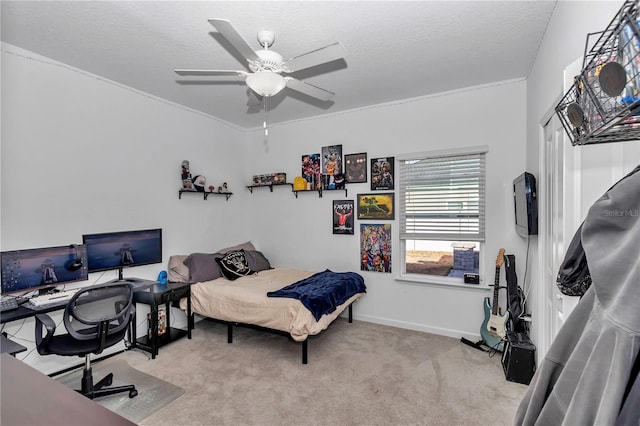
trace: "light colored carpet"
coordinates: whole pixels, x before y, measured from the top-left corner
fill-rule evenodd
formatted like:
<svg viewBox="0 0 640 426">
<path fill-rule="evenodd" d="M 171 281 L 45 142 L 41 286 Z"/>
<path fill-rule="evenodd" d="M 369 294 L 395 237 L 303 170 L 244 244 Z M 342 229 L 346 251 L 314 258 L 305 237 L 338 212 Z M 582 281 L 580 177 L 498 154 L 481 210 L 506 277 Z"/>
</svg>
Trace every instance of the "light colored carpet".
<svg viewBox="0 0 640 426">
<path fill-rule="evenodd" d="M 117 359 L 111 358 L 91 365 L 95 383 L 111 371 L 114 375 L 112 386 L 118 386 L 134 384 L 138 392 L 138 396 L 129 399 L 128 392 L 97 398 L 94 401 L 115 412 L 135 423 L 139 423 L 148 416 L 156 412 L 184 394 L 184 389 L 133 368 L 123 359 Z M 61 383 L 73 389 L 80 389 L 82 369 L 79 369 L 55 378 Z"/>
<path fill-rule="evenodd" d="M 513 423 L 514 413 L 528 386 L 504 380 L 499 353 L 491 357 L 452 338 L 358 321 L 351 324 L 341 317 L 327 331 L 309 341 L 309 364 L 301 365 L 301 346 L 280 335 L 239 327 L 234 330 L 234 343 L 228 344 L 226 338 L 226 326 L 208 321 L 197 322 L 191 341 L 184 338 L 162 347 L 156 360 L 150 360 L 146 353 L 136 350 L 120 354 L 116 358 L 125 360 L 135 368 L 184 388 L 185 394 L 142 421 L 141 425 L 482 425 L 509 425 Z"/>
</svg>

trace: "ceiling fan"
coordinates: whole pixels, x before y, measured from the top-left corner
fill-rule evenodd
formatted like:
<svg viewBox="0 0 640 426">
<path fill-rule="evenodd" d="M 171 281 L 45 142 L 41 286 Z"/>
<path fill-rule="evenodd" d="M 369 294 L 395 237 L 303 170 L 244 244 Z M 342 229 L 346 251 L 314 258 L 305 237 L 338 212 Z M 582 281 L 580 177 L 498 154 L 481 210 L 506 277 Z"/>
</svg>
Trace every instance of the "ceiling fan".
<svg viewBox="0 0 640 426">
<path fill-rule="evenodd" d="M 175 69 L 176 73 L 182 76 L 234 76 L 244 79 L 246 84 L 258 95 L 264 97 L 274 96 L 286 87 L 323 101 L 329 101 L 335 94 L 329 91 L 289 76 L 282 76 L 304 69 L 346 57 L 346 50 L 342 44 L 338 42 L 326 46 L 286 60 L 278 53 L 269 49 L 275 39 L 275 33 L 265 30 L 259 31 L 257 35 L 258 41 L 264 49 L 255 51 L 228 20 L 222 19 L 210 19 L 209 21 L 247 61 L 247 65 L 251 72 L 239 70 L 210 70 L 188 69 Z"/>
</svg>

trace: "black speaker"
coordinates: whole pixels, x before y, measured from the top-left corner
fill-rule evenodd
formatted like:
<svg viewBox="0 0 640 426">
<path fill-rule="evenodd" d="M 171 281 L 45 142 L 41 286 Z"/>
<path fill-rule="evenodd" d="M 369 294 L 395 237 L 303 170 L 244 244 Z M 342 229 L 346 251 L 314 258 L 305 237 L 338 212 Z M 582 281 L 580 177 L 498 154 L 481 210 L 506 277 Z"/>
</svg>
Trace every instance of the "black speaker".
<svg viewBox="0 0 640 426">
<path fill-rule="evenodd" d="M 502 357 L 502 364 L 506 380 L 528 385 L 533 377 L 536 368 L 535 363 L 535 347 L 527 335 L 523 333 L 507 332 L 507 342 Z"/>
</svg>

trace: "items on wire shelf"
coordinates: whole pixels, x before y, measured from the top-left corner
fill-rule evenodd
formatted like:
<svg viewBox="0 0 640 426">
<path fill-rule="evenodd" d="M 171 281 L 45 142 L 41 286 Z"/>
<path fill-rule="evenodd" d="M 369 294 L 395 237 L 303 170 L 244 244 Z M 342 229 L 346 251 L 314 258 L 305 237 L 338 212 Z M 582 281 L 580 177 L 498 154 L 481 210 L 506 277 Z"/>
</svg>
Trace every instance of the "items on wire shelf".
<svg viewBox="0 0 640 426">
<path fill-rule="evenodd" d="M 581 73 L 574 78 L 574 83 L 557 105 L 555 110 L 573 146 L 640 139 L 640 48 L 639 9 L 637 0 L 627 0 L 604 31 L 588 34 Z M 589 49 L 593 38 L 598 38 Z"/>
</svg>

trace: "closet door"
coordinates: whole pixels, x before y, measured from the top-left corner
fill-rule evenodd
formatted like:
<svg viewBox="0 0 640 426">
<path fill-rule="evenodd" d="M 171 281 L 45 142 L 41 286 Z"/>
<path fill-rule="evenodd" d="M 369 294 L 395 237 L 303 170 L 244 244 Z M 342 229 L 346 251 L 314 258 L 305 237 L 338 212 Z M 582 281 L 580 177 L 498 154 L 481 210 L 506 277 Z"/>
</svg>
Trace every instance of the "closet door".
<svg viewBox="0 0 640 426">
<path fill-rule="evenodd" d="M 567 248 L 573 236 L 595 201 L 606 192 L 608 188 L 640 164 L 640 141 L 632 141 L 580 146 L 572 146 L 556 115 L 551 113 L 550 119 L 544 124 L 541 137 L 540 174 L 538 192 L 539 210 L 539 272 L 541 279 L 541 292 L 537 309 L 539 330 L 537 346 L 538 359 L 545 355 L 554 338 L 566 319 L 578 302 L 580 298 L 563 295 L 557 288 L 556 277 Z M 573 81 L 573 77 L 581 71 L 582 59 L 578 59 L 566 68 L 564 74 L 565 94 Z"/>
</svg>

